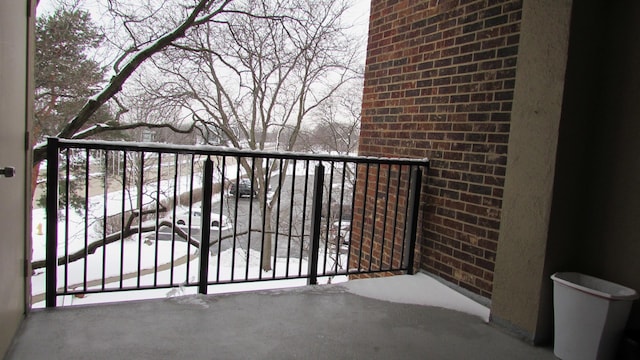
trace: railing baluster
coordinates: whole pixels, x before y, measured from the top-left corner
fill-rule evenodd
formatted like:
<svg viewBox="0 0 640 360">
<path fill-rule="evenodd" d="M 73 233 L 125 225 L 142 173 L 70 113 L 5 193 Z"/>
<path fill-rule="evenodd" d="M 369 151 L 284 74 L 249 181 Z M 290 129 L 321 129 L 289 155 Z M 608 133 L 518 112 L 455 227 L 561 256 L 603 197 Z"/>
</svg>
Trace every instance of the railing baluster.
<svg viewBox="0 0 640 360">
<path fill-rule="evenodd" d="M 178 192 L 179 184 L 180 180 L 179 173 L 181 161 L 179 154 L 174 154 L 174 179 L 173 194 L 172 215 L 171 219 L 175 225 L 176 213 L 176 208 L 179 203 L 179 198 L 180 194 Z M 172 231 L 171 236 L 171 247 L 170 270 L 170 275 L 169 284 L 174 285 L 174 269 L 175 247 L 175 233 L 176 232 Z M 189 264 L 187 261 L 186 266 L 188 269 Z M 189 242 L 187 238 L 187 245 Z M 156 243 L 158 240 L 156 237 Z M 188 253 L 188 246 L 187 251 Z"/>
<path fill-rule="evenodd" d="M 125 218 L 126 210 L 125 203 L 126 205 L 127 183 L 127 153 L 126 149 L 123 153 L 122 181 L 122 194 L 121 215 L 120 240 L 121 244 L 120 249 L 120 269 L 119 276 L 120 274 L 119 288 L 122 289 L 123 288 L 124 274 L 124 234 Z"/>
<path fill-rule="evenodd" d="M 262 218 L 262 225 L 261 248 L 259 256 L 260 258 L 258 273 L 259 274 L 258 278 L 261 280 L 262 278 L 263 256 L 265 244 L 266 228 L 266 221 L 270 221 L 272 219 L 267 219 L 267 204 L 268 200 L 266 194 L 263 199 Z M 269 172 L 270 166 L 269 162 L 270 158 L 268 156 L 265 160 L 265 191 L 268 191 L 269 187 Z M 249 224 L 249 229 L 251 229 L 251 224 Z"/>
<path fill-rule="evenodd" d="M 355 218 L 355 210 L 357 190 L 358 178 L 358 164 L 354 162 L 354 170 L 352 188 L 351 207 L 350 209 L 351 213 L 351 217 L 349 227 L 349 241 L 347 255 L 347 263 L 345 271 L 348 275 L 349 269 L 351 259 L 351 255 L 353 246 L 353 236 L 352 238 L 353 230 L 353 226 Z M 362 239 L 360 245 L 362 247 Z"/>
<path fill-rule="evenodd" d="M 157 286 L 158 274 L 158 257 L 159 253 L 158 244 L 159 227 L 160 211 L 159 213 L 160 205 L 160 189 L 162 174 L 162 153 L 157 153 L 158 158 L 157 159 L 156 199 L 155 200 L 156 205 L 155 210 L 155 237 L 154 246 L 155 244 L 154 253 L 154 271 L 153 282 L 155 288 Z"/>
<path fill-rule="evenodd" d="M 379 191 L 380 175 L 381 166 L 379 163 L 377 166 L 375 189 L 374 188 L 375 193 L 373 207 L 373 216 L 372 220 L 371 243 L 369 255 L 369 266 L 368 270 L 370 273 L 372 269 L 373 259 L 373 253 L 375 241 L 376 229 L 377 216 L 378 202 L 378 195 Z"/>
<path fill-rule="evenodd" d="M 245 280 L 247 280 L 249 276 L 250 251 L 251 249 L 251 234 L 252 236 L 251 228 L 253 209 L 253 204 L 254 194 L 256 190 L 254 189 L 255 183 L 255 169 L 256 157 L 252 158 L 251 174 L 250 179 L 251 179 L 250 188 L 250 198 L 249 205 L 248 226 L 249 230 L 247 234 L 247 249 L 245 269 Z M 260 166 L 262 163 L 262 159 L 260 159 Z M 239 188 L 235 191 L 238 192 Z M 266 191 L 265 194 L 266 197 Z"/>
<path fill-rule="evenodd" d="M 139 183 L 137 193 L 137 200 L 138 207 L 137 211 L 138 217 L 138 259 L 137 266 L 138 264 L 137 273 L 137 287 L 140 287 L 141 281 L 142 241 L 143 204 L 143 197 L 144 183 L 145 153 L 143 150 L 140 154 Z"/>
<path fill-rule="evenodd" d="M 85 225 L 84 238 L 84 245 L 83 278 L 83 291 L 89 290 L 87 288 L 88 259 L 89 255 L 88 250 L 89 215 L 90 215 L 89 208 L 89 181 L 90 169 L 89 160 L 90 156 L 89 149 L 85 149 L 85 176 L 84 209 L 85 213 L 84 220 Z"/>
<path fill-rule="evenodd" d="M 309 259 L 308 284 L 311 285 L 317 285 L 318 261 L 318 256 L 320 237 L 321 216 L 322 208 L 324 173 L 324 167 L 321 162 L 315 167 L 314 178 L 314 183 L 312 203 L 312 212 L 311 216 L 312 220 L 311 237 L 310 260 Z"/>
<path fill-rule="evenodd" d="M 293 221 L 293 214 L 295 194 L 296 167 L 297 163 L 295 159 L 293 161 L 293 167 L 291 185 L 291 194 L 289 207 L 289 219 L 288 238 L 287 249 L 286 264 L 285 277 L 289 277 L 290 260 L 291 250 L 292 229 Z M 303 226 L 305 224 L 302 222 Z"/>
<path fill-rule="evenodd" d="M 381 241 L 380 261 L 378 270 L 382 270 L 384 259 L 386 234 L 388 213 L 388 209 L 390 193 L 391 166 L 392 165 L 387 165 L 387 172 L 386 193 L 384 209 L 383 222 Z"/>
<path fill-rule="evenodd" d="M 276 276 L 277 262 L 278 247 L 279 233 L 279 229 L 281 202 L 281 198 L 282 190 L 284 182 L 283 175 L 283 160 L 281 159 L 278 165 L 279 169 L 278 178 L 277 196 L 276 213 L 275 230 L 274 228 L 275 236 L 275 241 L 273 253 L 273 260 L 272 277 L 274 280 Z"/>
<path fill-rule="evenodd" d="M 336 233 L 334 237 L 336 244 L 336 257 L 334 269 L 334 274 L 338 275 L 339 269 L 339 260 L 341 257 L 341 251 L 343 239 L 342 238 L 342 222 L 343 214 L 344 200 L 345 180 L 347 163 L 343 161 L 342 167 L 340 198 L 339 211 L 337 223 Z"/>
<path fill-rule="evenodd" d="M 302 276 L 302 263 L 304 247 L 304 243 L 306 224 L 306 214 L 308 186 L 309 175 L 310 161 L 306 159 L 305 166 L 305 178 L 303 194 L 302 217 L 301 221 L 302 227 L 300 240 L 299 263 L 298 276 Z"/>
<path fill-rule="evenodd" d="M 103 256 L 102 257 L 102 276 L 101 287 L 103 291 L 105 289 L 106 267 L 106 245 L 107 227 L 108 213 L 107 209 L 108 199 L 108 191 L 109 187 L 108 180 L 108 151 L 104 149 L 104 162 L 103 167 L 104 171 L 103 182 L 104 180 L 103 203 L 103 216 L 102 249 Z"/>
<path fill-rule="evenodd" d="M 237 224 L 238 224 L 238 207 L 240 195 L 240 176 L 241 158 L 237 156 L 236 161 L 236 168 L 235 191 L 234 196 L 235 200 L 234 223 L 234 231 L 232 243 L 233 246 L 231 255 L 232 259 L 231 263 L 230 276 L 231 281 L 235 280 L 234 279 L 235 261 L 235 252 L 236 242 L 238 230 Z M 220 259 L 220 254 L 218 256 Z M 249 228 L 250 230 L 250 223 Z"/>
<path fill-rule="evenodd" d="M 410 202 L 411 182 L 413 167 L 409 165 L 406 183 L 406 192 L 405 196 L 404 217 L 404 225 L 402 237 L 401 256 L 400 264 L 402 269 L 406 270 L 405 262 L 407 253 L 406 248 L 408 247 L 407 242 L 407 237 L 409 233 L 408 229 L 409 225 L 410 207 Z"/>
<path fill-rule="evenodd" d="M 398 214 L 400 200 L 400 196 L 401 180 L 402 170 L 403 166 L 398 166 L 398 173 L 396 186 L 395 207 L 395 214 L 393 223 L 392 242 L 390 265 L 389 270 L 393 269 L 393 265 L 395 252 L 396 243 L 397 227 L 399 212 Z M 400 262 L 398 267 L 402 267 L 402 262 Z"/>
<path fill-rule="evenodd" d="M 58 142 L 58 138 L 48 138 L 47 151 L 47 185 L 46 214 L 46 237 L 47 235 L 46 248 L 46 307 L 50 308 L 56 306 L 57 280 L 57 255 L 58 211 L 58 172 L 59 174 Z"/>
<path fill-rule="evenodd" d="M 66 150 L 65 175 L 65 216 L 65 221 L 64 225 L 65 229 L 64 244 L 65 259 L 68 259 L 69 253 L 69 239 L 70 227 L 69 223 L 70 205 L 70 193 L 69 189 L 70 185 L 70 165 L 69 156 L 70 150 L 68 147 Z M 65 292 L 68 288 L 69 267 L 66 263 L 64 266 L 64 286 Z"/>
<path fill-rule="evenodd" d="M 187 255 L 186 282 L 188 284 L 190 283 L 190 279 L 191 251 L 192 225 L 192 214 L 194 186 L 195 160 L 195 154 L 192 154 L 191 157 L 190 165 L 191 170 L 189 186 L 189 198 L 188 217 L 186 222 L 188 227 L 187 230 L 187 236 L 186 243 Z M 175 217 L 175 210 L 174 212 L 174 218 L 172 222 L 172 233 L 175 234 L 175 230 L 174 229 L 177 225 Z"/>
<path fill-rule="evenodd" d="M 362 213 L 361 225 L 360 234 L 361 239 L 360 240 L 359 250 L 358 265 L 358 272 L 362 271 L 362 259 L 363 247 L 365 239 L 365 234 L 364 232 L 366 215 L 368 192 L 369 173 L 370 167 L 370 163 L 367 162 L 365 169 L 364 191 Z M 373 246 L 372 240 L 370 245 Z"/>
<path fill-rule="evenodd" d="M 422 171 L 417 165 L 413 170 L 411 176 L 411 192 L 409 198 L 409 203 L 410 215 L 408 228 L 409 234 L 409 251 L 408 255 L 407 274 L 414 275 L 414 266 L 415 248 L 417 236 L 417 228 L 419 207 L 420 193 L 422 182 Z"/>
<path fill-rule="evenodd" d="M 322 274 L 323 276 L 327 275 L 327 256 L 329 252 L 329 232 L 331 224 L 331 216 L 333 215 L 333 211 L 331 211 L 331 206 L 333 191 L 333 174 L 334 164 L 331 160 L 331 166 L 329 170 L 329 184 L 328 189 L 327 208 L 327 212 L 325 220 L 326 221 L 324 235 L 324 255 L 322 261 Z"/>
<path fill-rule="evenodd" d="M 203 189 L 203 195 L 201 215 L 202 215 L 201 228 L 200 256 L 199 291 L 200 294 L 207 294 L 208 279 L 210 235 L 212 190 L 213 180 L 213 163 L 210 157 L 206 158 L 204 166 Z"/>
<path fill-rule="evenodd" d="M 222 156 L 222 164 L 220 186 L 221 184 L 220 197 L 220 206 L 219 223 L 220 227 L 218 237 L 217 251 L 216 272 L 216 282 L 220 281 L 221 250 L 222 236 L 223 215 L 224 207 L 224 195 L 226 180 L 226 156 Z M 235 223 L 234 228 L 235 230 Z"/>
</svg>

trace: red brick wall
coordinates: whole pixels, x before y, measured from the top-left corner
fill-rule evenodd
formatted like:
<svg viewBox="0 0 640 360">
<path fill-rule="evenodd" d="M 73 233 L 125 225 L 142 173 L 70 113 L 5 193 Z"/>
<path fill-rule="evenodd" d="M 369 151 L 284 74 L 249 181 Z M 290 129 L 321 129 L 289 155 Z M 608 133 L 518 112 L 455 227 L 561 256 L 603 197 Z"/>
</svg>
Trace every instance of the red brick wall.
<svg viewBox="0 0 640 360">
<path fill-rule="evenodd" d="M 519 38 L 522 0 L 372 0 L 359 155 L 402 157 L 429 157 L 431 163 L 422 203 L 423 215 L 419 231 L 419 266 L 424 269 L 483 296 L 491 296 L 506 165 L 507 150 Z"/>
</svg>

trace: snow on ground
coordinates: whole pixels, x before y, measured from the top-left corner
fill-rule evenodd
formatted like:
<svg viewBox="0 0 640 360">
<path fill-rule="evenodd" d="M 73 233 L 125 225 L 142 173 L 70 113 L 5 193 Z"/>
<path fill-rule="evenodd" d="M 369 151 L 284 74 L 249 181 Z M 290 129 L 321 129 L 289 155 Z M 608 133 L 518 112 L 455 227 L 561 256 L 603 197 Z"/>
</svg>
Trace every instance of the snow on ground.
<svg viewBox="0 0 640 360">
<path fill-rule="evenodd" d="M 100 246 L 86 261 L 82 259 L 58 268 L 57 286 L 81 290 L 86 280 L 90 289 L 102 288 L 101 278 L 108 278 L 104 285 L 106 290 L 119 288 L 121 270 L 125 277 L 122 281 L 123 288 L 156 284 L 176 286 L 189 282 L 197 282 L 199 263 L 197 248 L 190 246 L 185 242 L 177 241 L 174 245 L 169 241 L 145 241 L 148 235 L 136 236 L 106 245 L 106 251 Z M 86 243 L 91 243 L 101 238 L 100 220 L 105 212 L 105 195 L 101 194 L 89 198 L 89 229 L 85 222 L 87 216 L 70 209 L 67 223 L 63 210 L 59 217 L 58 238 L 67 240 L 58 243 L 58 255 L 70 254 L 83 249 Z M 246 278 L 254 280 L 274 276 L 274 272 L 260 273 L 260 253 L 237 248 L 235 253 L 230 249 L 221 253 L 218 266 L 218 255 L 209 257 L 209 280 L 230 281 Z M 152 298 L 196 293 L 197 287 L 179 287 L 175 288 L 85 295 L 82 299 L 71 297 L 60 297 L 63 303 L 90 303 Z M 210 286 L 210 293 L 254 290 L 306 285 L 306 278 L 273 282 L 264 281 L 242 284 L 230 284 Z M 33 227 L 32 232 L 32 257 L 33 261 L 45 259 L 46 253 L 44 229 L 46 218 L 45 209 L 37 208 L 32 210 Z M 308 270 L 306 260 L 278 258 L 274 265 L 276 278 L 291 275 L 304 276 Z M 122 189 L 111 189 L 107 195 L 106 215 L 114 215 L 123 210 Z M 38 269 L 32 277 L 32 293 L 35 297 L 44 293 L 46 275 L 43 269 Z M 244 170 L 235 165 L 227 164 L 224 178 L 231 182 L 239 174 L 245 177 Z M 125 210 L 131 210 L 131 204 L 137 204 L 137 192 L 135 188 L 126 194 Z M 296 175 L 306 173 L 307 162 L 296 162 Z M 189 188 L 190 178 L 182 175 L 178 180 L 180 188 Z M 173 180 L 160 180 L 160 188 L 174 187 Z M 163 265 L 170 264 L 172 260 L 180 262 L 171 269 L 162 270 Z M 333 282 L 346 281 L 346 277 L 334 277 Z M 146 185 L 156 193 L 157 183 Z M 213 179 L 220 182 L 220 174 L 216 172 Z M 153 201 L 151 197 L 145 195 L 144 202 Z M 325 264 L 319 263 L 319 271 L 323 271 Z M 290 175 L 294 167 L 292 162 L 289 166 Z M 150 274 L 138 277 L 138 272 Z M 37 302 L 34 307 L 39 307 L 43 302 Z M 313 167 L 308 172 L 313 175 Z M 186 258 L 189 253 L 188 265 Z"/>
<path fill-rule="evenodd" d="M 358 295 L 385 301 L 400 303 L 439 307 L 466 313 L 477 316 L 488 322 L 490 309 L 472 300 L 428 275 L 423 273 L 413 275 L 402 275 L 383 278 L 379 278 L 352 280 L 343 285 L 351 293 Z"/>
<path fill-rule="evenodd" d="M 145 241 L 133 235 L 122 243 L 118 241 L 106 245 L 106 257 L 100 247 L 88 257 L 88 261 L 80 260 L 70 263 L 65 276 L 65 265 L 58 266 L 58 275 L 57 286 L 82 291 L 86 273 L 87 289 L 101 289 L 103 274 L 106 279 L 104 286 L 107 290 L 119 289 L 121 269 L 123 274 L 122 287 L 151 286 L 174 286 L 174 288 L 164 289 L 118 292 L 110 292 L 99 294 L 86 294 L 82 299 L 70 296 L 58 297 L 58 305 L 82 304 L 145 299 L 193 294 L 197 293 L 197 286 L 184 287 L 187 282 L 194 284 L 198 282 L 200 261 L 198 249 L 182 241 Z M 220 255 L 210 255 L 208 277 L 210 282 L 219 281 L 226 282 L 247 279 L 254 282 L 238 284 L 211 285 L 208 289 L 208 293 L 220 293 L 303 286 L 307 283 L 306 279 L 267 281 L 254 281 L 274 277 L 297 276 L 305 276 L 309 268 L 306 260 L 279 258 L 273 264 L 274 271 L 265 272 L 260 269 L 260 251 L 237 248 L 222 251 Z M 46 273 L 40 268 L 31 278 L 32 292 L 36 298 L 44 294 Z M 346 281 L 346 276 L 334 276 L 331 281 L 335 283 Z M 34 240 L 44 245 L 43 235 L 34 235 Z M 34 299 L 34 307 L 44 306 L 43 301 Z M 319 274 L 324 270 L 324 261 L 318 264 Z M 334 263 L 330 260 L 326 263 L 329 272 Z M 168 266 L 173 258 L 173 268 Z M 343 255 L 342 262 L 346 262 L 346 255 Z M 327 282 L 329 278 L 323 278 L 321 282 Z M 212 248 L 214 254 L 216 249 L 215 244 Z M 142 275 L 138 280 L 139 271 Z M 39 253 L 45 252 L 40 248 Z"/>
<path fill-rule="evenodd" d="M 183 286 L 187 278 L 187 263 L 174 266 L 173 271 L 173 282 L 171 282 L 171 270 L 165 270 L 145 275 L 140 278 L 140 285 L 151 285 L 155 282 L 160 285 L 175 284 L 175 288 L 149 290 L 87 294 L 80 298 L 72 296 L 59 297 L 58 305 L 74 305 L 180 296 L 197 293 L 197 286 Z M 249 254 L 249 266 L 247 275 L 247 254 L 245 250 L 237 248 L 234 254 L 231 248 L 222 252 L 220 256 L 220 265 L 218 274 L 218 255 L 209 256 L 209 270 L 208 275 L 210 282 L 215 280 L 226 281 L 231 280 L 232 267 L 235 280 L 247 279 L 256 280 L 260 278 L 268 279 L 274 276 L 274 271 L 266 272 L 259 269 L 260 253 L 256 251 L 251 250 Z M 304 279 L 265 281 L 257 281 L 245 283 L 212 285 L 207 288 L 209 294 L 275 289 L 305 286 L 308 280 Z M 189 282 L 194 283 L 198 281 L 199 256 L 192 250 L 189 266 Z M 307 273 L 307 261 L 303 259 L 301 265 L 298 259 L 290 258 L 289 263 L 289 275 L 296 276 L 301 267 L 303 275 Z M 32 277 L 33 294 L 40 294 L 44 292 L 45 273 L 41 273 Z M 79 267 L 69 273 L 69 284 L 81 284 L 83 275 L 82 260 Z M 275 277 L 285 276 L 287 272 L 287 259 L 278 257 L 275 269 Z M 101 266 L 94 266 L 88 268 L 87 279 L 92 280 L 101 278 Z M 170 254 L 170 249 L 167 245 L 169 241 L 160 241 L 159 254 L 164 258 Z M 138 278 L 123 279 L 123 287 L 132 287 L 137 285 Z M 106 289 L 117 289 L 120 283 L 119 278 L 113 282 L 105 284 Z M 62 274 L 64 270 L 63 266 L 58 266 L 59 286 L 64 286 Z M 331 281 L 335 283 L 347 281 L 347 276 L 334 276 Z M 129 273 L 137 274 L 137 254 L 133 258 L 133 267 Z M 101 252 L 90 256 L 90 263 L 94 262 L 92 256 L 101 259 Z M 44 302 L 37 302 L 34 307 L 44 307 Z M 326 283 L 329 278 L 320 278 L 319 283 Z M 90 289 L 99 289 L 101 285 L 89 286 Z M 154 264 L 147 264 L 152 268 Z"/>
</svg>

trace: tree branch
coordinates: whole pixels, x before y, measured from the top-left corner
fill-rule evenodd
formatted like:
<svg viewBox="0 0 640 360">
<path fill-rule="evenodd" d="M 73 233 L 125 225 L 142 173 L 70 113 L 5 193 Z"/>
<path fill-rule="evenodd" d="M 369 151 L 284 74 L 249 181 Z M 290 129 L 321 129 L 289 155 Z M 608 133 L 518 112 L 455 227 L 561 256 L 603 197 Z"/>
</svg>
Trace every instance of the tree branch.
<svg viewBox="0 0 640 360">
<path fill-rule="evenodd" d="M 97 240 L 87 245 L 87 247 L 68 255 L 68 257 L 59 257 L 57 262 L 58 266 L 63 265 L 83 259 L 89 255 L 94 253 L 99 248 L 126 238 L 139 233 L 151 232 L 156 230 L 155 224 L 139 228 L 131 228 L 131 221 L 128 221 L 128 226 L 124 232 L 117 232 L 107 236 L 103 239 Z M 177 226 L 175 226 L 169 221 L 164 220 L 158 223 L 158 229 L 163 226 L 170 227 L 174 227 L 172 232 L 188 240 L 189 244 L 200 249 L 200 241 L 192 237 L 190 239 L 188 232 Z M 46 267 L 46 260 L 38 260 L 31 263 L 33 270 L 44 268 Z M 210 246 L 217 244 L 219 240 L 225 240 L 234 237 L 234 234 L 229 234 L 219 238 L 212 238 Z M 250 232 L 264 232 L 260 229 L 249 229 L 235 234 L 236 237 L 246 235 Z M 303 237 L 298 235 L 279 233 L 279 235 L 295 237 Z M 275 234 L 276 232 L 272 231 L 264 233 Z M 133 216 L 128 219 L 130 220 L 136 216 Z"/>
<path fill-rule="evenodd" d="M 170 124 L 162 124 L 143 122 L 138 122 L 138 123 L 123 125 L 113 126 L 105 124 L 97 124 L 81 132 L 79 132 L 72 137 L 72 139 L 83 139 L 103 132 L 110 131 L 119 131 L 128 130 L 145 127 L 148 128 L 167 128 L 171 130 L 176 133 L 180 133 L 184 134 L 191 133 L 194 129 L 196 124 L 192 123 L 190 127 L 185 129 L 178 128 Z"/>
<path fill-rule="evenodd" d="M 108 85 L 101 91 L 89 99 L 79 111 L 58 134 L 57 137 L 62 138 L 70 138 L 82 128 L 82 127 L 97 110 L 121 90 L 124 83 L 143 62 L 175 41 L 185 36 L 187 30 L 194 26 L 202 23 L 202 19 L 198 19 L 201 13 L 205 11 L 215 0 L 199 0 L 199 1 L 187 19 L 171 32 L 165 34 L 149 45 L 138 51 L 133 56 L 126 64 L 121 71 L 114 75 Z M 46 156 L 46 146 L 39 146 L 34 149 L 33 159 L 34 164 L 43 160 Z M 224 0 L 215 11 L 211 12 L 206 18 L 210 19 L 219 14 L 224 12 L 226 7 L 232 0 Z"/>
</svg>

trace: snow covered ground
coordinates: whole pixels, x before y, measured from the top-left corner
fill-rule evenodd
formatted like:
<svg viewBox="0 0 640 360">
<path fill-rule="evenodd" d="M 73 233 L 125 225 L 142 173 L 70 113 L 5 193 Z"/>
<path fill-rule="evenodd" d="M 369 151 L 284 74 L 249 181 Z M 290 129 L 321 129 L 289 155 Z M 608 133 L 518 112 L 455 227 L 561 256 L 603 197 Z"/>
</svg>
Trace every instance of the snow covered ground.
<svg viewBox="0 0 640 360">
<path fill-rule="evenodd" d="M 82 290 L 86 280 L 88 289 L 101 289 L 103 284 L 101 279 L 105 278 L 104 285 L 105 290 L 114 290 L 120 287 L 153 286 L 171 286 L 175 288 L 121 292 L 109 292 L 98 294 L 86 294 L 81 298 L 71 296 L 59 297 L 58 305 L 83 304 L 144 299 L 192 294 L 197 293 L 197 286 L 182 286 L 187 283 L 195 284 L 199 276 L 199 249 L 183 241 L 150 241 L 146 239 L 150 234 L 144 234 L 140 237 L 134 235 L 122 241 L 117 241 L 98 248 L 93 254 L 89 254 L 86 261 L 82 259 L 69 263 L 67 270 L 64 265 L 58 266 L 57 287 L 75 290 Z M 214 255 L 209 255 L 209 269 L 208 276 L 210 281 L 226 282 L 243 279 L 255 280 L 289 276 L 306 276 L 308 269 L 307 259 L 288 258 L 277 258 L 276 263 L 272 262 L 275 271 L 264 272 L 260 268 L 260 252 L 252 250 L 248 252 L 244 248 L 228 249 L 217 255 L 213 245 Z M 301 286 L 306 285 L 307 279 L 300 279 L 269 281 L 257 281 L 239 284 L 209 285 L 208 293 L 218 293 Z M 45 259 L 45 235 L 38 230 L 39 225 L 44 223 L 45 214 L 43 209 L 33 209 L 33 260 Z M 80 215 L 72 211 L 69 215 L 69 224 L 70 239 L 68 254 L 84 248 L 84 221 Z M 43 307 L 46 276 L 44 269 L 37 269 L 31 278 L 34 307 Z M 88 243 L 97 240 L 100 235 L 90 230 L 87 235 Z M 335 283 L 346 281 L 346 276 L 333 276 L 330 282 Z M 58 256 L 63 256 L 65 252 L 64 243 L 58 246 Z M 63 240 L 64 236 L 64 223 L 60 223 L 58 232 Z M 333 264 L 329 257 L 326 267 L 329 272 Z M 324 264 L 321 260 L 317 270 L 322 273 Z M 346 254 L 342 254 L 341 262 L 346 264 Z M 319 282 L 327 282 L 330 278 L 320 278 Z"/>
<path fill-rule="evenodd" d="M 489 309 L 454 290 L 428 275 L 423 273 L 412 275 L 401 275 L 383 278 L 363 279 L 350 281 L 343 285 L 353 294 L 392 302 L 445 308 L 470 314 L 482 318 L 485 322 L 489 322 Z"/>
</svg>

